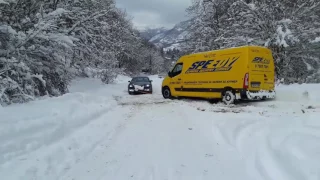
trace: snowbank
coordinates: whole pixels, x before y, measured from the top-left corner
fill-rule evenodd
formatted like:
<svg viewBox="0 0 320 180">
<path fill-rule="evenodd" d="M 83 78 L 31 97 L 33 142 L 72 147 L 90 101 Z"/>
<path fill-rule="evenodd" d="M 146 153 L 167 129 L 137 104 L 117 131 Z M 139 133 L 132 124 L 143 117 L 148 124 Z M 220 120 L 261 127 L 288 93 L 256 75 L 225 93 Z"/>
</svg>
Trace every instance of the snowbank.
<svg viewBox="0 0 320 180">
<path fill-rule="evenodd" d="M 102 79 L 96 78 L 75 78 L 71 83 L 69 90 L 70 93 L 79 92 L 83 92 L 94 91 L 100 88 L 104 88 L 103 87 L 105 84 L 100 80 Z"/>
<path fill-rule="evenodd" d="M 90 77 L 92 78 L 77 78 L 73 80 L 71 84 L 69 89 L 70 93 L 79 92 L 87 92 L 96 91 L 100 89 L 104 89 L 104 88 L 108 87 L 108 85 L 103 83 L 100 78 L 94 78 Z M 131 80 L 131 78 L 127 76 L 123 75 L 118 75 L 110 87 L 110 88 L 115 86 L 112 86 L 112 85 L 128 83 L 129 80 Z"/>
<path fill-rule="evenodd" d="M 276 87 L 277 95 L 277 100 L 284 101 L 299 101 L 308 102 L 319 103 L 320 101 L 319 91 L 320 85 L 318 84 L 299 84 L 285 85 L 281 85 L 280 83 L 280 85 Z"/>
<path fill-rule="evenodd" d="M 133 78 L 123 75 L 118 75 L 114 82 L 117 83 L 128 83 L 128 81 L 129 81 Z"/>
<path fill-rule="evenodd" d="M 23 177 L 27 179 L 38 179 L 57 180 L 71 166 L 75 164 L 94 148 L 98 145 L 101 140 L 106 134 L 105 130 L 110 124 L 110 133 L 117 125 L 117 121 L 107 121 L 113 118 L 117 118 L 117 114 L 122 118 L 125 109 L 121 109 L 122 113 L 117 113 L 117 102 L 111 94 L 109 94 L 108 89 L 114 90 L 112 94 L 123 94 L 123 91 L 119 91 L 119 86 L 115 85 L 105 85 L 98 79 L 88 78 L 74 80 L 70 89 L 71 93 L 66 94 L 62 96 L 53 98 L 48 98 L 24 104 L 17 104 L 4 108 L 0 108 L 0 143 L 0 173 L 2 178 L 13 180 Z"/>
</svg>

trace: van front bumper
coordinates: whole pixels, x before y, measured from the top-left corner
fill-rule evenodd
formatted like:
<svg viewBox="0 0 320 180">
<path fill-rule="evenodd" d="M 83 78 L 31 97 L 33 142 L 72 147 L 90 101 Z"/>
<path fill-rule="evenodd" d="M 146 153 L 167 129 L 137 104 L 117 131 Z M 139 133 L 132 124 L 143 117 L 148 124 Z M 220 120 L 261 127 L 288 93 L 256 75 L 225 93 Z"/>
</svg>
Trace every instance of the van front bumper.
<svg viewBox="0 0 320 180">
<path fill-rule="evenodd" d="M 240 93 L 240 97 L 238 98 L 243 99 L 253 100 L 270 99 L 274 99 L 276 96 L 276 92 L 273 90 L 268 91 L 264 90 L 257 91 L 241 90 Z"/>
</svg>

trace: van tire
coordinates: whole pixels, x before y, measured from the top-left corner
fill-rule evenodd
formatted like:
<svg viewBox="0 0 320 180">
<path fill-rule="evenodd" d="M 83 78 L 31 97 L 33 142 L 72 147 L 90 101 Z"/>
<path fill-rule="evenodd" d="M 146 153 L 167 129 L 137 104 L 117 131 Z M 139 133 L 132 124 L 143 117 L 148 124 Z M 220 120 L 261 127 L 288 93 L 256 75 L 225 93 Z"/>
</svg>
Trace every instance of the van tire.
<svg viewBox="0 0 320 180">
<path fill-rule="evenodd" d="M 227 90 L 223 92 L 222 95 L 222 99 L 223 103 L 227 105 L 234 104 L 236 99 L 236 97 L 233 91 L 231 90 Z"/>
<path fill-rule="evenodd" d="M 162 94 L 165 99 L 172 99 L 171 92 L 169 88 L 168 87 L 164 87 L 162 90 Z"/>
</svg>

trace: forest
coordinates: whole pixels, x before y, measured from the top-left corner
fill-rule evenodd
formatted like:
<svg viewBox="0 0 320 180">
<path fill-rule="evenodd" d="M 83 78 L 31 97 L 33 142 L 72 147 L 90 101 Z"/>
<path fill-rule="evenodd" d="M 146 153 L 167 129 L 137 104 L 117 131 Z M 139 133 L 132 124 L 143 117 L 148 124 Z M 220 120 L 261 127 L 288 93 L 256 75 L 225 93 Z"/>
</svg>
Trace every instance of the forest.
<svg viewBox="0 0 320 180">
<path fill-rule="evenodd" d="M 152 44 L 141 38 L 138 31 L 134 29 L 130 17 L 123 11 L 117 8 L 114 0 L 0 0 L 0 105 L 27 102 L 41 96 L 58 96 L 68 92 L 68 86 L 71 80 L 76 77 L 96 77 L 109 84 L 119 73 L 134 74 L 145 68 L 151 73 L 159 73 L 164 67 L 164 58 L 160 55 L 161 51 Z"/>
<path fill-rule="evenodd" d="M 277 78 L 283 80 L 283 83 L 320 83 L 320 10 L 320 1 L 316 0 L 261 0 L 257 1 L 253 0 L 193 0 L 192 5 L 188 7 L 187 12 L 190 18 L 191 25 L 188 29 L 188 34 L 185 38 L 186 40 L 182 47 L 185 54 L 224 48 L 248 45 L 266 46 L 272 50 L 275 61 Z"/>
</svg>

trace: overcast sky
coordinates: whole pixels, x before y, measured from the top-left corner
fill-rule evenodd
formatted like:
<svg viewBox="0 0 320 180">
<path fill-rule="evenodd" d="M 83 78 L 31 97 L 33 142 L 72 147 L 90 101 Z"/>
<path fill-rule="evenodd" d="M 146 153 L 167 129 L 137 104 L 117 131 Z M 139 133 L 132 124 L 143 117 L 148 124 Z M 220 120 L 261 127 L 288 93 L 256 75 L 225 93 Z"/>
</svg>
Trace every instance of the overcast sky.
<svg viewBox="0 0 320 180">
<path fill-rule="evenodd" d="M 173 27 L 177 23 L 186 20 L 186 14 L 185 9 L 191 4 L 191 0 L 116 0 L 117 4 L 118 8 L 125 9 L 129 16 L 133 17 L 133 22 L 136 27 L 140 29 L 146 27 L 165 27 L 169 28 Z"/>
</svg>

